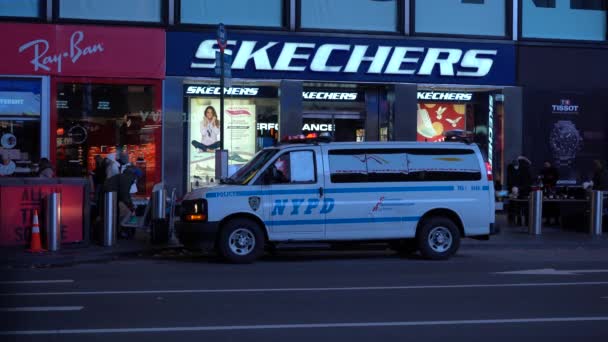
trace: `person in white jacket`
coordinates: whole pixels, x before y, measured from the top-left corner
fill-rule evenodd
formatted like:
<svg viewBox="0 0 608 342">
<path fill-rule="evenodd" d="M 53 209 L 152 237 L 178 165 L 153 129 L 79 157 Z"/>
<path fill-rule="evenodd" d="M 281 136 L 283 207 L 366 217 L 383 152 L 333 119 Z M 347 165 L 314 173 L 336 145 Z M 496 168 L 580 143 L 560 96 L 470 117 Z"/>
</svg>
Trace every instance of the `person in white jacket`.
<svg viewBox="0 0 608 342">
<path fill-rule="evenodd" d="M 194 147 L 203 151 L 209 152 L 216 149 L 220 147 L 220 125 L 215 108 L 212 106 L 208 106 L 205 110 L 205 116 L 201 122 L 200 126 L 201 134 L 201 141 L 193 140 L 192 143 Z"/>
<path fill-rule="evenodd" d="M 105 160 L 106 174 L 106 179 L 108 179 L 120 173 L 120 166 L 118 162 L 116 160 L 116 155 L 115 153 L 111 153 L 106 156 Z"/>
</svg>

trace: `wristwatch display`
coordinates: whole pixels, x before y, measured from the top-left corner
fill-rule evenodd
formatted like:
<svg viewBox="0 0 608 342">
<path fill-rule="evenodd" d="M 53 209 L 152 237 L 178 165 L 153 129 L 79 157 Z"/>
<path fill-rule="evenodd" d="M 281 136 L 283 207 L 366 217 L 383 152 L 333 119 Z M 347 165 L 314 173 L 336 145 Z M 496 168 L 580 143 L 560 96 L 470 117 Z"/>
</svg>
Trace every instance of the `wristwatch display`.
<svg viewBox="0 0 608 342">
<path fill-rule="evenodd" d="M 549 142 L 554 158 L 559 166 L 570 166 L 575 160 L 577 152 L 581 150 L 583 142 L 583 140 L 579 132 L 573 122 L 568 120 L 558 120 L 554 125 L 550 134 Z"/>
</svg>

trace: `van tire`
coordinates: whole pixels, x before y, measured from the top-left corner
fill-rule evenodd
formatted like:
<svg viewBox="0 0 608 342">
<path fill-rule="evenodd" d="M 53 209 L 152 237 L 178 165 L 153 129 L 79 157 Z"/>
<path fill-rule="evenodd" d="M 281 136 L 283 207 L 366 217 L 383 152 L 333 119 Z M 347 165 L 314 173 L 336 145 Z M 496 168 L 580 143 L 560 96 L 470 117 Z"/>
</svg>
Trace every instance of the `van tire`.
<svg viewBox="0 0 608 342">
<path fill-rule="evenodd" d="M 455 254 L 459 247 L 460 243 L 460 234 L 456 224 L 449 218 L 442 216 L 434 216 L 423 220 L 418 229 L 416 238 L 418 247 L 422 256 L 426 259 L 435 260 L 445 260 Z"/>
<path fill-rule="evenodd" d="M 224 224 L 220 232 L 217 249 L 221 257 L 229 262 L 241 264 L 254 262 L 263 252 L 265 241 L 264 235 L 260 227 L 255 221 L 245 218 L 236 218 L 230 220 Z"/>
<path fill-rule="evenodd" d="M 401 255 L 406 256 L 416 253 L 418 250 L 417 241 L 414 239 L 400 239 L 402 240 L 392 241 L 389 243 L 389 247 Z"/>
</svg>

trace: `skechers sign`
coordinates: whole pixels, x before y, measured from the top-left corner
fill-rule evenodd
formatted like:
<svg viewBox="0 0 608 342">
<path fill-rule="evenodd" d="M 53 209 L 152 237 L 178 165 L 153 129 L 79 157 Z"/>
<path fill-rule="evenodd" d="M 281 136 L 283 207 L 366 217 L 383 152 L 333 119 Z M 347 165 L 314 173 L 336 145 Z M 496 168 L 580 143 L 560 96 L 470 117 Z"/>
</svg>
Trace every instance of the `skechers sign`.
<svg viewBox="0 0 608 342">
<path fill-rule="evenodd" d="M 496 44 L 389 39 L 350 38 L 233 34 L 227 44 L 225 52 L 233 57 L 232 68 L 233 78 L 291 79 L 309 80 L 432 83 L 450 83 L 507 85 L 514 84 L 515 64 L 514 46 L 507 44 Z M 219 49 L 214 35 L 189 32 L 167 32 L 167 76 L 191 76 L 214 77 L 215 55 Z"/>
</svg>

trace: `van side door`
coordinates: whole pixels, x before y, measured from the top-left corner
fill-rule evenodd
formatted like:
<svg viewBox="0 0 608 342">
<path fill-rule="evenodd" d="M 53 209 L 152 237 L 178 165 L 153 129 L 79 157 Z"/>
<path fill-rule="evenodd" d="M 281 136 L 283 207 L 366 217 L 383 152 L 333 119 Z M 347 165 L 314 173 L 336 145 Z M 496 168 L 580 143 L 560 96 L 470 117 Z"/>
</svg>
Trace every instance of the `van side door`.
<svg viewBox="0 0 608 342">
<path fill-rule="evenodd" d="M 270 200 L 266 222 L 271 240 L 279 241 L 292 240 L 323 240 L 325 233 L 325 215 L 326 205 L 323 201 L 323 193 L 324 181 L 322 171 L 322 160 L 319 146 L 310 146 L 301 148 L 282 151 L 271 163 L 264 172 L 263 177 L 266 190 Z"/>
</svg>

